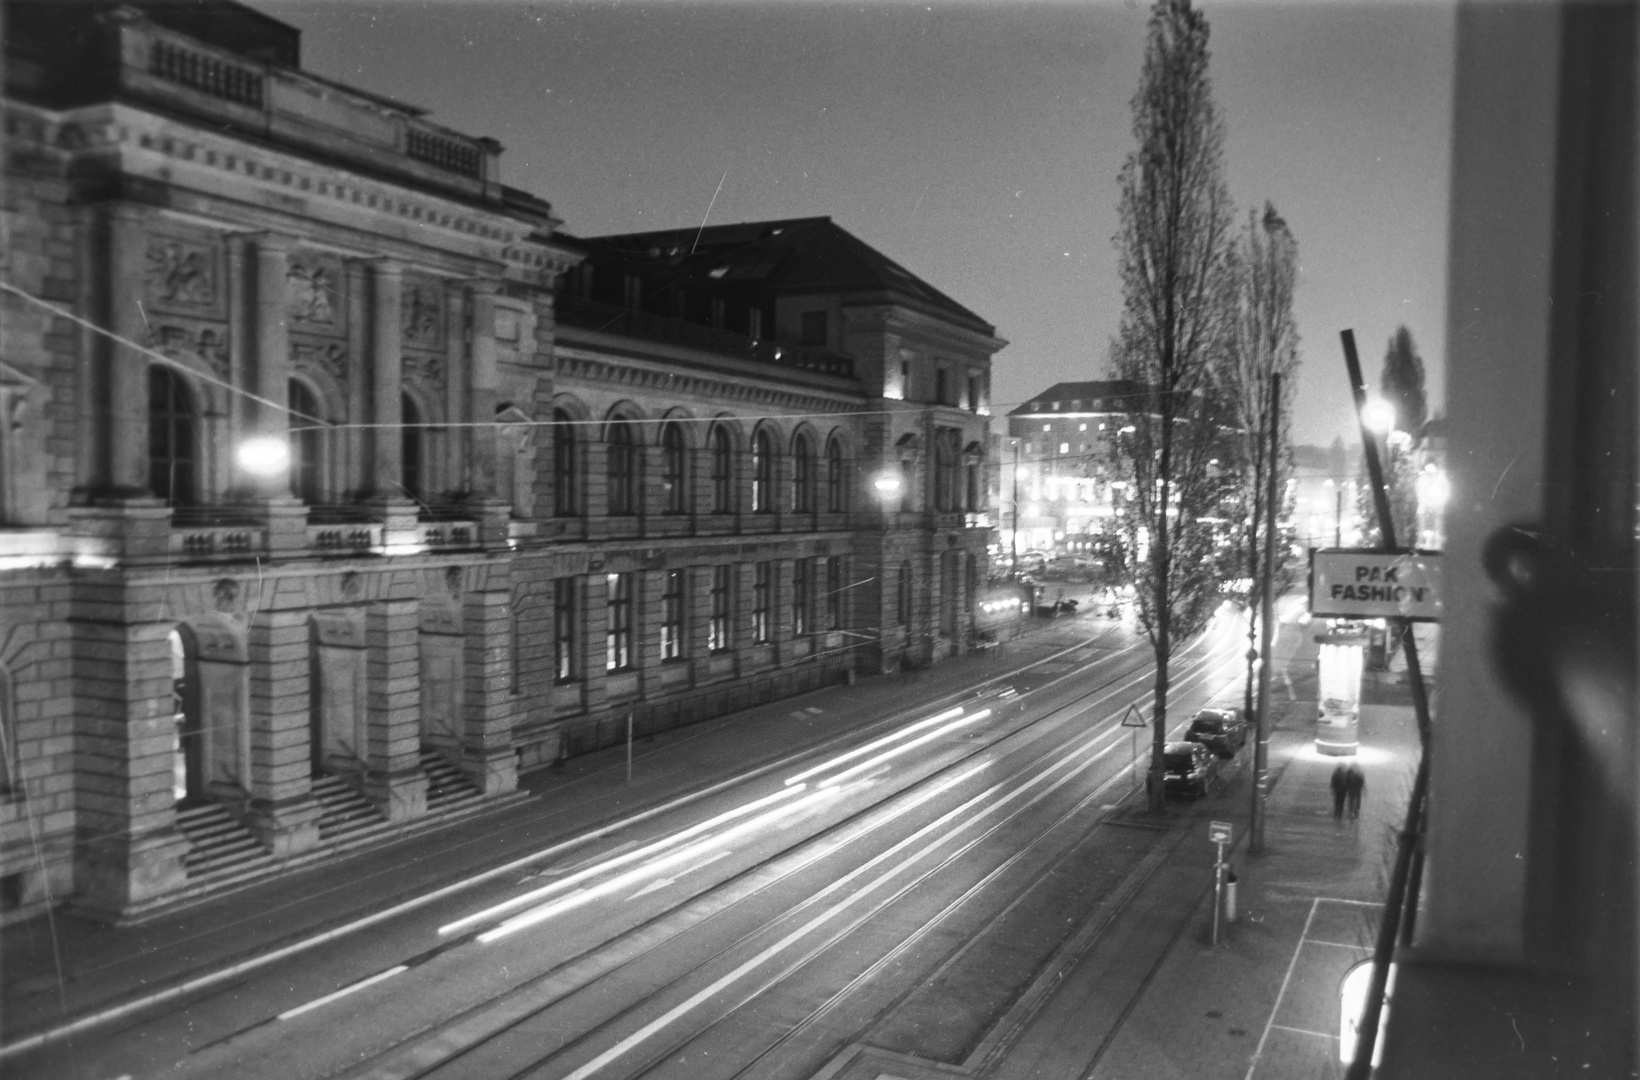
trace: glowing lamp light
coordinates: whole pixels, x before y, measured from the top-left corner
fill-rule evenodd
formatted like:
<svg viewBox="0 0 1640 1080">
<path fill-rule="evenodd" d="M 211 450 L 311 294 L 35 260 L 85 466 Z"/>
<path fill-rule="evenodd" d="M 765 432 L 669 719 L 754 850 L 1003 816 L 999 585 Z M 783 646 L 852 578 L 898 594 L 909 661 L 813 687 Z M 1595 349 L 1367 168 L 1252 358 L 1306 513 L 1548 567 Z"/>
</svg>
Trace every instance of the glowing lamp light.
<svg viewBox="0 0 1640 1080">
<path fill-rule="evenodd" d="M 1421 504 L 1428 509 L 1437 510 L 1444 506 L 1450 496 L 1450 485 L 1445 475 L 1430 464 L 1418 478 L 1416 485 L 1417 496 Z"/>
<path fill-rule="evenodd" d="M 1382 399 L 1374 398 L 1365 403 L 1361 412 L 1361 419 L 1368 429 L 1380 434 L 1386 434 L 1394 429 L 1396 417 L 1393 405 Z"/>
<path fill-rule="evenodd" d="M 886 499 L 894 497 L 901 491 L 901 481 L 899 477 L 891 473 L 884 473 L 878 475 L 873 482 L 873 486 L 880 496 Z"/>
<path fill-rule="evenodd" d="M 237 459 L 241 469 L 255 476 L 275 476 L 287 469 L 289 462 L 289 447 L 286 440 L 272 437 L 254 437 L 244 441 L 238 448 Z"/>
</svg>

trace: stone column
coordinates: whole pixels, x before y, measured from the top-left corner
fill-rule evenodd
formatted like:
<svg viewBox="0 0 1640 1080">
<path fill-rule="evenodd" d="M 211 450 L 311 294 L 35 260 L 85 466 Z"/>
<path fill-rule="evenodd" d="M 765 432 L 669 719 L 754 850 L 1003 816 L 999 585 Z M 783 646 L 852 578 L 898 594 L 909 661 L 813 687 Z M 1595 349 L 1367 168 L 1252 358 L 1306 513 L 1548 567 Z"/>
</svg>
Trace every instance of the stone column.
<svg viewBox="0 0 1640 1080">
<path fill-rule="evenodd" d="M 420 766 L 420 731 L 419 614 L 416 600 L 391 600 L 374 603 L 366 614 L 367 743 L 365 755 L 369 771 L 364 784 L 364 794 L 392 822 L 420 816 L 426 809 L 427 779 Z"/>
<path fill-rule="evenodd" d="M 698 685 L 710 680 L 710 617 L 712 566 L 691 566 L 686 572 L 685 629 L 684 654 L 690 665 L 692 682 Z"/>
<path fill-rule="evenodd" d="M 128 598 L 122 585 L 112 582 L 105 585 L 87 585 L 77 599 L 74 623 L 75 732 L 80 786 L 75 819 L 78 834 L 76 879 L 82 908 L 113 918 L 129 914 L 184 886 L 187 877 L 183 862 L 189 846 L 176 827 L 172 741 L 176 723 L 171 707 L 169 632 L 173 624 L 166 622 L 135 624 L 105 620 L 104 611 L 123 611 Z"/>
<path fill-rule="evenodd" d="M 378 502 L 395 503 L 407 501 L 402 490 L 402 412 L 401 303 L 403 266 L 397 260 L 382 259 L 369 262 L 371 288 L 370 353 L 371 419 L 370 458 L 370 488 Z"/>
<path fill-rule="evenodd" d="M 295 241 L 274 233 L 258 233 L 251 238 L 254 247 L 253 342 L 249 387 L 262 401 L 254 403 L 249 413 L 252 419 L 242 436 L 271 440 L 288 449 L 290 436 L 289 387 L 291 369 L 288 324 L 288 283 L 289 255 Z M 246 479 L 266 525 L 270 552 L 277 554 L 294 554 L 306 549 L 306 508 L 292 495 L 289 468 L 266 475 L 248 475 Z"/>
<path fill-rule="evenodd" d="M 99 435 L 93 427 L 93 436 L 103 439 L 106 456 L 102 463 L 102 487 L 115 499 L 149 496 L 148 395 L 147 367 L 150 361 L 142 354 L 116 342 L 108 341 L 106 380 L 106 433 Z M 109 308 L 108 324 L 113 333 L 130 342 L 147 342 L 146 321 L 141 307 L 147 275 L 147 238 L 145 214 L 133 206 L 116 205 L 108 210 L 109 247 L 107 291 Z"/>
<path fill-rule="evenodd" d="M 309 660 L 310 646 L 306 611 L 259 611 L 249 624 L 247 639 L 250 668 L 250 753 L 248 787 L 251 796 L 247 823 L 279 858 L 316 846 L 321 808 L 311 791 L 310 698 Z"/>
</svg>

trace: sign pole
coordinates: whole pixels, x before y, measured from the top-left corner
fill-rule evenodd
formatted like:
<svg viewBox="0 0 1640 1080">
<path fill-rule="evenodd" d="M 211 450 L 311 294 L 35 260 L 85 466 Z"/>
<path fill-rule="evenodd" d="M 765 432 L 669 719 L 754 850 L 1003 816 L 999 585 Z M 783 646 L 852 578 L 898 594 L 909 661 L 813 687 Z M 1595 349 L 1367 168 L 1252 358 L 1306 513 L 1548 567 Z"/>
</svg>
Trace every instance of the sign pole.
<svg viewBox="0 0 1640 1080">
<path fill-rule="evenodd" d="M 1213 820 L 1209 824 L 1209 840 L 1216 844 L 1217 852 L 1214 868 L 1214 896 L 1211 935 L 1211 945 L 1219 945 L 1224 905 L 1224 895 L 1226 871 L 1225 850 L 1232 837 L 1232 826 L 1230 822 Z"/>
<path fill-rule="evenodd" d="M 1132 761 L 1130 766 L 1133 782 L 1133 790 L 1138 789 L 1140 782 L 1137 767 L 1139 729 L 1148 727 L 1148 722 L 1136 706 L 1130 703 L 1127 708 L 1120 725 L 1132 729 L 1130 741 L 1132 753 Z"/>
<path fill-rule="evenodd" d="M 633 757 L 633 713 L 629 711 L 626 718 L 626 781 L 629 785 L 632 781 Z"/>
</svg>

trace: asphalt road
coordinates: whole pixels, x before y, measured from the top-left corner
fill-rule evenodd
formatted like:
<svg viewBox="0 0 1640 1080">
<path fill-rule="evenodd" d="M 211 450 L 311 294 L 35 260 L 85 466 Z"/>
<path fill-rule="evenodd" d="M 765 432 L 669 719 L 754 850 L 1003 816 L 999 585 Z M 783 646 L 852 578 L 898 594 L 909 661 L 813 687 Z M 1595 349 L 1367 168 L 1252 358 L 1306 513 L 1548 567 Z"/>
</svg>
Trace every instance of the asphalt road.
<svg viewBox="0 0 1640 1080">
<path fill-rule="evenodd" d="M 1148 710 L 1153 677 L 1150 650 L 1125 630 L 1111 624 L 1083 647 L 952 708 L 863 725 L 817 752 L 801 753 L 693 803 L 584 843 L 277 965 L 75 1049 L 72 1075 L 139 1078 L 680 1077 L 808 1077 L 855 1040 L 950 1061 L 984 1059 L 1041 968 L 1092 908 L 1119 900 L 1125 883 L 1144 870 L 1156 836 L 1122 824 L 1118 801 L 1134 787 L 1132 729 L 1118 726 L 1129 704 Z M 1180 728 L 1195 708 L 1237 684 L 1244 642 L 1228 622 L 1174 659 L 1169 714 Z M 28 1075 L 70 1075 L 48 1054 L 28 1062 Z"/>
</svg>

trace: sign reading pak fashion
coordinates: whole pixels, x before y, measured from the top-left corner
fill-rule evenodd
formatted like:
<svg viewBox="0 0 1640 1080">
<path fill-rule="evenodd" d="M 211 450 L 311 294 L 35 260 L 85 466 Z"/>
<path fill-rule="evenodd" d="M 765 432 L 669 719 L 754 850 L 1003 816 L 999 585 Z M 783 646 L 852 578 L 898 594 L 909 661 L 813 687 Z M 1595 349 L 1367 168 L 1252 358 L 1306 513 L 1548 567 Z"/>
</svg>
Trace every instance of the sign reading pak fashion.
<svg viewBox="0 0 1640 1080">
<path fill-rule="evenodd" d="M 1419 621 L 1438 621 L 1442 616 L 1440 553 L 1423 551 L 1390 553 L 1379 550 L 1325 549 L 1311 551 L 1311 616 L 1350 619 L 1398 618 Z"/>
</svg>

